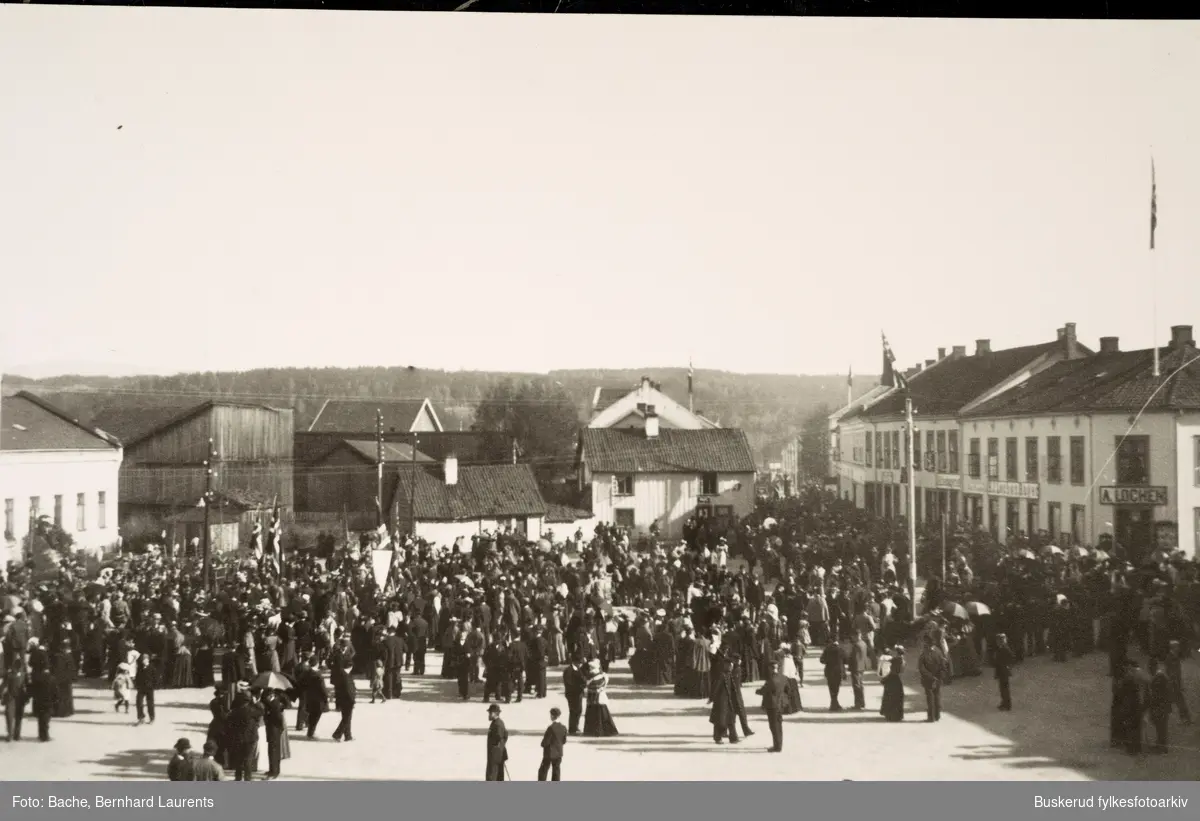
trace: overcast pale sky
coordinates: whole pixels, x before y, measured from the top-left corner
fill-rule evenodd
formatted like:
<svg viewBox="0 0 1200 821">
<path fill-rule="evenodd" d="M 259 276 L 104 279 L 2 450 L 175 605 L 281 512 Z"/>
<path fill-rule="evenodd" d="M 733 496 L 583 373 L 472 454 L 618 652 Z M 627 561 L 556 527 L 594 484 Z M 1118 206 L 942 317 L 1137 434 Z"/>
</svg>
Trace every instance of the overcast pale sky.
<svg viewBox="0 0 1200 821">
<path fill-rule="evenodd" d="M 1200 323 L 1200 25 L 1192 23 L 852 20 L 480 15 L 53 7 L 0 5 L 0 366 L 36 375 L 63 369 L 165 372 L 278 366 L 381 365 L 521 370 L 662 365 L 783 373 L 879 372 L 881 327 L 903 365 L 985 336 L 997 347 L 1045 341 L 1070 320 L 1088 344 L 1111 333 L 1128 349 L 1151 344 L 1153 271 L 1157 268 L 1160 341 L 1169 325 Z M 1159 249 L 1148 253 L 1151 150 L 1158 171 Z"/>
</svg>

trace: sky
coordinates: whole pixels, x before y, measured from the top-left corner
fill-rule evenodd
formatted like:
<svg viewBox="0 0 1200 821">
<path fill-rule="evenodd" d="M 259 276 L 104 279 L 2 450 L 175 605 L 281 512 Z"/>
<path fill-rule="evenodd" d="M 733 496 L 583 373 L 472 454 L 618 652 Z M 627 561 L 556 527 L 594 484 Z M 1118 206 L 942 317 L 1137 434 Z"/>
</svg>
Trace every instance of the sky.
<svg viewBox="0 0 1200 821">
<path fill-rule="evenodd" d="M 985 337 L 997 348 L 1048 341 L 1069 321 L 1086 345 L 1113 334 L 1126 350 L 1166 340 L 1170 324 L 1200 324 L 1200 25 L 1189 22 L 855 20 L 364 13 L 0 5 L 0 369 L 39 377 L 62 371 L 122 374 L 292 366 L 413 365 L 426 368 L 540 371 L 563 368 L 686 366 L 750 372 L 879 374 L 882 330 L 903 366 Z M 1150 156 L 1158 169 L 1158 248 L 1149 253 Z"/>
</svg>

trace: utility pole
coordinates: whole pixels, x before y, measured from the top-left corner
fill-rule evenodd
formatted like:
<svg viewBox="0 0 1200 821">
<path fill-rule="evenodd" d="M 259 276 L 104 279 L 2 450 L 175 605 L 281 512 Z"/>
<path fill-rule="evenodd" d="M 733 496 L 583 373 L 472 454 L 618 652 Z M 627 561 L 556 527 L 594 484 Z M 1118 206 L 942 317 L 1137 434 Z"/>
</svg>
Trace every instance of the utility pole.
<svg viewBox="0 0 1200 821">
<path fill-rule="evenodd" d="M 512 464 L 514 465 L 518 464 L 518 446 L 517 439 L 513 437 L 512 442 Z"/>
<path fill-rule="evenodd" d="M 914 421 L 912 399 L 906 395 L 905 404 L 905 416 L 909 435 L 907 443 L 908 455 L 908 513 L 910 580 L 911 585 L 912 615 L 915 622 L 919 605 L 916 594 L 917 580 L 917 548 L 915 510 L 915 501 L 916 493 L 913 467 L 915 446 L 916 428 Z"/>
<path fill-rule="evenodd" d="M 947 530 L 948 510 L 942 510 L 941 515 L 942 559 L 942 579 L 944 584 L 948 574 L 947 557 Z"/>
<path fill-rule="evenodd" d="M 377 409 L 376 437 L 377 441 L 377 493 L 376 497 L 377 517 L 377 526 L 382 525 L 384 521 L 383 510 L 383 484 L 384 462 L 383 421 L 382 411 Z"/>
<path fill-rule="evenodd" d="M 204 463 L 205 473 L 205 488 L 203 500 L 204 510 L 204 521 L 202 571 L 203 587 L 207 592 L 211 592 L 212 584 L 211 557 L 211 510 L 214 499 L 214 495 L 212 486 L 215 473 L 214 468 L 217 457 L 212 437 L 208 439 L 209 453 Z"/>
<path fill-rule="evenodd" d="M 418 435 L 414 430 L 412 439 L 411 454 L 410 477 L 410 529 L 409 534 L 415 543 L 416 537 L 416 518 L 415 501 L 417 478 L 416 468 L 417 458 Z"/>
</svg>

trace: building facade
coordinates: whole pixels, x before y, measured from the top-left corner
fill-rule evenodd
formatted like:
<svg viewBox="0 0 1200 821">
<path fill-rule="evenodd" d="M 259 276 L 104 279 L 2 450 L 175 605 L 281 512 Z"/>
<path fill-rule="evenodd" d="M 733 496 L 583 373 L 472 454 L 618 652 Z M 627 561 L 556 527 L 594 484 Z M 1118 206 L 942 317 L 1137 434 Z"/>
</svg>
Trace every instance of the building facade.
<svg viewBox="0 0 1200 821">
<path fill-rule="evenodd" d="M 122 448 L 114 438 L 82 424 L 63 411 L 32 394 L 23 392 L 3 399 L 0 408 L 0 494 L 4 507 L 4 533 L 0 548 L 0 567 L 22 558 L 23 543 L 32 526 L 44 516 L 71 536 L 78 548 L 97 553 L 118 543 L 118 478 L 122 460 Z"/>
</svg>

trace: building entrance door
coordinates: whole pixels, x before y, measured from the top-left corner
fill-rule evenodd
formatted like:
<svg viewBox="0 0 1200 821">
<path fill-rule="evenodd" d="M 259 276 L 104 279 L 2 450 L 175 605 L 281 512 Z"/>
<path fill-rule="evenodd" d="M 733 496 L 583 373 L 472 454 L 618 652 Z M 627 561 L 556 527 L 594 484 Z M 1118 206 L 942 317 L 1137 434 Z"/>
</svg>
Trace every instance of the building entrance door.
<svg viewBox="0 0 1200 821">
<path fill-rule="evenodd" d="M 1115 541 L 1126 550 L 1127 561 L 1137 565 L 1153 546 L 1153 514 L 1150 508 L 1116 507 L 1115 512 L 1114 529 Z"/>
</svg>

